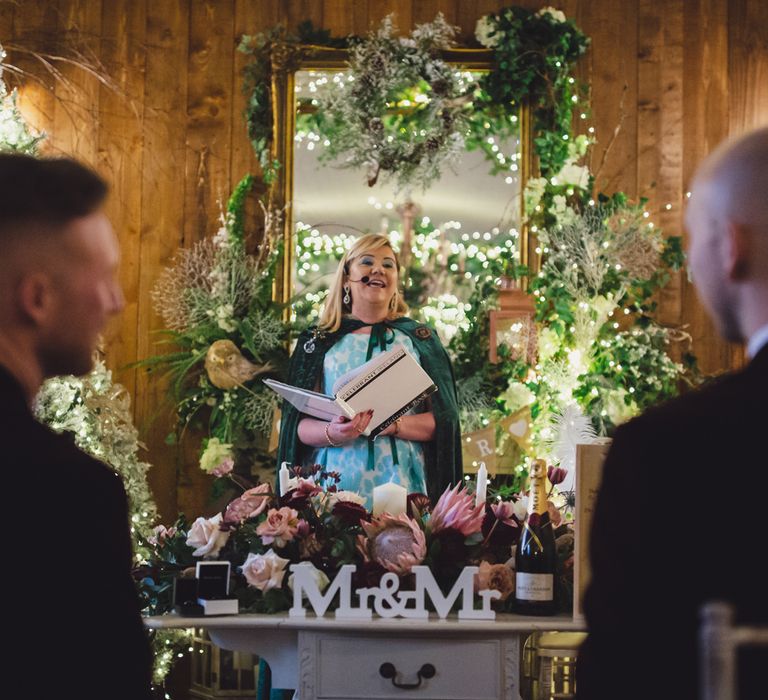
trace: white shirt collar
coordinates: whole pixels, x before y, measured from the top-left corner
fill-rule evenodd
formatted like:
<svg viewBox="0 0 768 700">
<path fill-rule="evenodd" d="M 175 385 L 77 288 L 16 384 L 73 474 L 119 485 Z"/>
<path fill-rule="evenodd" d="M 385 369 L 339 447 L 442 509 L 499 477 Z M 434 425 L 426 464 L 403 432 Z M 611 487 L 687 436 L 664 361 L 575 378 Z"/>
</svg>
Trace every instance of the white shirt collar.
<svg viewBox="0 0 768 700">
<path fill-rule="evenodd" d="M 754 358 L 762 348 L 768 345 L 768 323 L 757 330 L 750 338 L 747 345 L 747 354 L 750 359 Z"/>
</svg>

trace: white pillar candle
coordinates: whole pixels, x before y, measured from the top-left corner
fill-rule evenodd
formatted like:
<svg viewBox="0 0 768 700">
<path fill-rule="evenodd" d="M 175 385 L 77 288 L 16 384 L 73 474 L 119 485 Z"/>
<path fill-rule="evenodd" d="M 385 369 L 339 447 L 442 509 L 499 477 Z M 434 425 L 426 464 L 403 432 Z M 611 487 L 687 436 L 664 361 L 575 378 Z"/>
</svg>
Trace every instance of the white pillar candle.
<svg viewBox="0 0 768 700">
<path fill-rule="evenodd" d="M 373 515 L 377 516 L 383 513 L 388 513 L 395 516 L 406 512 L 407 506 L 407 489 L 395 483 L 389 482 L 373 488 Z"/>
<path fill-rule="evenodd" d="M 279 495 L 282 496 L 290 489 L 290 485 L 291 481 L 287 462 L 283 462 L 279 470 Z"/>
<path fill-rule="evenodd" d="M 476 481 L 476 490 L 475 505 L 476 507 L 481 504 L 485 504 L 487 496 L 487 480 L 488 482 L 487 474 L 488 476 L 487 469 L 484 462 L 480 462 L 480 465 L 478 469 Z"/>
</svg>

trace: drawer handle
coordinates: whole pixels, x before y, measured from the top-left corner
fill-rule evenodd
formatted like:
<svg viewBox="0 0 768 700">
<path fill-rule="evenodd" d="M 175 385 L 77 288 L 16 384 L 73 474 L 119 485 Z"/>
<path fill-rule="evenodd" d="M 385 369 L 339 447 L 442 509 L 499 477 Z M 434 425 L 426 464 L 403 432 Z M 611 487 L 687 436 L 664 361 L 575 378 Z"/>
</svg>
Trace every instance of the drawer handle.
<svg viewBox="0 0 768 700">
<path fill-rule="evenodd" d="M 386 679 L 391 679 L 393 686 L 400 689 L 415 689 L 420 687 L 423 679 L 429 679 L 435 676 L 436 670 L 432 664 L 425 664 L 417 671 L 418 681 L 415 683 L 399 683 L 396 679 L 397 675 L 397 671 L 395 667 L 392 663 L 386 662 L 380 666 L 379 670 L 380 676 Z"/>
</svg>

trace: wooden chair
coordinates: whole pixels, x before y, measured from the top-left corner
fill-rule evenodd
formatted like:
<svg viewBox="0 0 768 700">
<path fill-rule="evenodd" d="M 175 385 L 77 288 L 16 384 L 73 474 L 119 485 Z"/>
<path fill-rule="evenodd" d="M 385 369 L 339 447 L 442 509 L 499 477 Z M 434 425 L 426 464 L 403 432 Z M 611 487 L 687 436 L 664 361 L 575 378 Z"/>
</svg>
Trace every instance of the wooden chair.
<svg viewBox="0 0 768 700">
<path fill-rule="evenodd" d="M 700 613 L 699 651 L 701 680 L 700 693 L 701 700 L 737 700 L 737 649 L 743 646 L 768 646 L 768 627 L 734 626 L 734 607 L 726 602 L 711 602 L 702 606 Z"/>
</svg>

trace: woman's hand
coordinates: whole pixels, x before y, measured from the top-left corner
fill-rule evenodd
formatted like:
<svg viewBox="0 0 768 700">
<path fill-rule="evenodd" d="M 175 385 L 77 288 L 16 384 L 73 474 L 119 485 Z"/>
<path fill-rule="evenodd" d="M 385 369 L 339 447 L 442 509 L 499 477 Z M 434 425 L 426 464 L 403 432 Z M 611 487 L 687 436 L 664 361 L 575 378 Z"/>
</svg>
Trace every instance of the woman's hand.
<svg viewBox="0 0 768 700">
<path fill-rule="evenodd" d="M 372 418 L 373 414 L 373 410 L 369 410 L 357 414 L 351 419 L 341 416 L 334 418 L 328 425 L 326 433 L 333 443 L 339 445 L 344 444 L 360 437 L 366 430 Z"/>
<path fill-rule="evenodd" d="M 399 418 L 378 434 L 380 437 L 391 436 L 395 436 L 399 435 L 403 418 Z"/>
<path fill-rule="evenodd" d="M 430 411 L 425 413 L 405 415 L 393 423 L 380 433 L 379 436 L 393 436 L 404 440 L 408 440 L 416 442 L 427 442 L 434 439 L 436 426 L 434 416 Z"/>
</svg>

